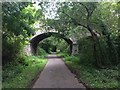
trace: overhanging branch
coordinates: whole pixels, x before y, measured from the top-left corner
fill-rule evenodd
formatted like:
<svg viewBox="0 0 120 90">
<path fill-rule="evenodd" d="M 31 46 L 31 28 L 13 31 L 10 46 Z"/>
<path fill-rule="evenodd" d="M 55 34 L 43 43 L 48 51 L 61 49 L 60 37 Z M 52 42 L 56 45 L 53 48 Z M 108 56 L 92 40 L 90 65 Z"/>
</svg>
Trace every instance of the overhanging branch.
<svg viewBox="0 0 120 90">
<path fill-rule="evenodd" d="M 73 23 L 81 26 L 87 29 L 88 29 L 88 27 L 80 23 L 79 23 L 72 17 L 68 14 L 63 11 L 62 13 L 63 13 L 69 17 L 70 18 L 72 18 L 70 19 L 74 22 Z"/>
</svg>

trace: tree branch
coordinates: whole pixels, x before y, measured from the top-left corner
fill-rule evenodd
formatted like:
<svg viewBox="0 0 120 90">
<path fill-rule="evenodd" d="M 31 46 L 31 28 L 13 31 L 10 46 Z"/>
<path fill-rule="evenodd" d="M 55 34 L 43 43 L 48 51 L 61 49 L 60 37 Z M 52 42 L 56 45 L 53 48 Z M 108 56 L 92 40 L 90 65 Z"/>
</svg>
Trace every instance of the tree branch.
<svg viewBox="0 0 120 90">
<path fill-rule="evenodd" d="M 80 23 L 79 23 L 72 17 L 68 14 L 63 11 L 61 12 L 66 15 L 70 18 L 72 19 L 73 23 L 81 26 L 87 29 L 88 29 L 88 27 Z"/>
<path fill-rule="evenodd" d="M 87 13 L 87 19 L 89 19 L 89 18 L 93 13 L 95 9 L 95 6 L 94 9 L 90 12 L 87 6 L 80 2 L 79 4 L 80 4 L 86 9 Z"/>
<path fill-rule="evenodd" d="M 80 4 L 86 9 L 87 13 L 87 19 L 89 19 L 90 15 L 89 9 L 82 3 L 78 3 Z"/>
</svg>

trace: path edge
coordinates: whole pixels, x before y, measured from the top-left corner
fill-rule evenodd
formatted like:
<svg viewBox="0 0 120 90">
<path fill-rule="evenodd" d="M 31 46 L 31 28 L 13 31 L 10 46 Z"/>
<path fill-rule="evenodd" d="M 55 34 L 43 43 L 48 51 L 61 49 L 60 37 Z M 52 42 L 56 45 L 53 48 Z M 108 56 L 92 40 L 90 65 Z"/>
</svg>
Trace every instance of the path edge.
<svg viewBox="0 0 120 90">
<path fill-rule="evenodd" d="M 89 87 L 79 76 L 76 70 L 74 70 L 69 66 L 66 64 L 63 58 L 60 59 L 65 63 L 65 64 L 70 71 L 72 73 L 73 73 L 78 80 L 78 82 L 83 84 L 85 86 L 86 90 L 91 90 L 93 89 Z"/>
<path fill-rule="evenodd" d="M 43 69 L 38 71 L 38 73 L 36 73 L 35 77 L 29 82 L 31 83 L 27 85 L 27 88 L 32 88 L 35 83 L 38 79 L 41 73 L 44 69 L 46 66 L 46 64 L 49 62 L 47 61 L 48 62 L 45 64 Z M 47 58 L 45 59 L 49 60 Z"/>
</svg>

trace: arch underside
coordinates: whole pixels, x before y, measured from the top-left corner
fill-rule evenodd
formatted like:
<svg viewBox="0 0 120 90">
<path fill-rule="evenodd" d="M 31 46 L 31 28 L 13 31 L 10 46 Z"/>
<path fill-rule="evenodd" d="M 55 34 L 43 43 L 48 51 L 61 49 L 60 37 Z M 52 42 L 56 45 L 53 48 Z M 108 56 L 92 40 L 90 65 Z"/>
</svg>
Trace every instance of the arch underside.
<svg viewBox="0 0 120 90">
<path fill-rule="evenodd" d="M 51 36 L 56 36 L 65 40 L 70 46 L 70 55 L 72 52 L 72 48 L 73 42 L 68 38 L 67 38 L 62 34 L 57 33 L 53 32 L 50 32 L 46 33 L 40 34 L 32 38 L 29 42 L 30 42 L 31 50 L 32 50 L 32 54 L 36 55 L 37 49 L 37 47 L 40 41 L 42 41 L 42 40 Z"/>
</svg>

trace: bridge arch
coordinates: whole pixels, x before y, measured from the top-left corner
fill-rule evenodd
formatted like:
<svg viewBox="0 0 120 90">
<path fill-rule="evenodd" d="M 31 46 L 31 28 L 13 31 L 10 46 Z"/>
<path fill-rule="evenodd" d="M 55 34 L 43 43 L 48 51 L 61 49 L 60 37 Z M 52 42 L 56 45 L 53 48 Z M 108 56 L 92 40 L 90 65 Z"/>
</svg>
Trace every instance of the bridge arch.
<svg viewBox="0 0 120 90">
<path fill-rule="evenodd" d="M 61 34 L 54 32 L 46 32 L 48 33 L 44 33 L 33 36 L 29 41 L 30 43 L 31 53 L 34 55 L 36 55 L 37 49 L 37 47 L 40 41 L 42 41 L 42 40 L 51 36 L 56 36 L 65 40 L 70 46 L 70 54 L 72 54 L 73 50 L 72 51 L 73 47 L 73 41 L 69 38 L 68 38 L 62 34 Z"/>
</svg>

